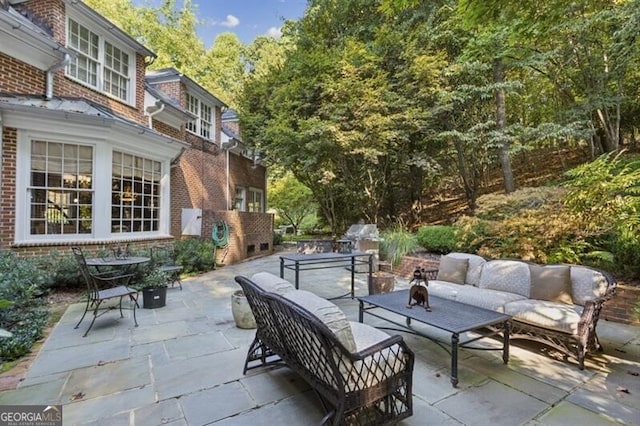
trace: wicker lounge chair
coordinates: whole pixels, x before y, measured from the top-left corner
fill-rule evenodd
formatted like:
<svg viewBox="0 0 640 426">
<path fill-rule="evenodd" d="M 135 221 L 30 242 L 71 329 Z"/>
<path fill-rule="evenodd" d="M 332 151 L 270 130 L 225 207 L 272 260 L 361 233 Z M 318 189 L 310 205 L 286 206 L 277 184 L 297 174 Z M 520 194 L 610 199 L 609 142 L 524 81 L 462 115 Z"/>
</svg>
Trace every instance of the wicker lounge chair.
<svg viewBox="0 0 640 426">
<path fill-rule="evenodd" d="M 349 424 L 363 425 L 392 424 L 412 415 L 412 375 L 415 355 L 406 345 L 400 336 L 389 336 L 377 329 L 358 323 L 350 323 L 356 344 L 356 350 L 352 351 L 346 348 L 342 341 L 324 322 L 311 312 L 288 298 L 300 300 L 307 291 L 295 290 L 287 295 L 268 292 L 247 277 L 237 276 L 236 280 L 244 290 L 255 317 L 257 326 L 256 335 L 248 353 L 244 371 L 279 362 L 283 362 L 307 381 L 318 395 L 327 413 L 322 422 L 336 425 Z M 369 334 L 362 340 L 371 342 L 371 336 L 383 337 L 364 348 L 358 342 L 358 335 Z"/>
</svg>

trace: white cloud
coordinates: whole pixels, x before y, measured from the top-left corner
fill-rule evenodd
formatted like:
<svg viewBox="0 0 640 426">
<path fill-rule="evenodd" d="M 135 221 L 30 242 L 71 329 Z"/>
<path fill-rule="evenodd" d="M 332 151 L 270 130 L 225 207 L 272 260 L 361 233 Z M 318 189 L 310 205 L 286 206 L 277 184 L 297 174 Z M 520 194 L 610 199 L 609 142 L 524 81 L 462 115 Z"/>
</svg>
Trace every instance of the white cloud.
<svg viewBox="0 0 640 426">
<path fill-rule="evenodd" d="M 266 35 L 268 36 L 276 38 L 280 38 L 282 35 L 282 33 L 281 28 L 275 27 L 271 27 L 267 30 Z"/>
<path fill-rule="evenodd" d="M 227 15 L 225 21 L 221 22 L 219 25 L 226 27 L 231 28 L 238 26 L 240 22 L 240 20 L 236 17 L 232 15 Z"/>
</svg>

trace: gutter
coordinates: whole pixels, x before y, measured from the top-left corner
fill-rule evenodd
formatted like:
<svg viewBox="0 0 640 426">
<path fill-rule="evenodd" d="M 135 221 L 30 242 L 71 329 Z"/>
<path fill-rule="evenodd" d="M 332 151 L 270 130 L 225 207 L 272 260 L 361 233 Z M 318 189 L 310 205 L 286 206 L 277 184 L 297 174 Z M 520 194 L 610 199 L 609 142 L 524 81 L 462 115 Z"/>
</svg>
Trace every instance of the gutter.
<svg viewBox="0 0 640 426">
<path fill-rule="evenodd" d="M 62 68 L 67 66 L 70 62 L 71 58 L 69 54 L 65 52 L 63 59 L 57 63 L 51 66 L 46 72 L 46 87 L 45 100 L 51 100 L 53 96 L 53 79 L 55 71 Z"/>
<path fill-rule="evenodd" d="M 152 120 L 154 116 L 160 113 L 164 110 L 165 106 L 165 103 L 161 101 L 159 109 L 153 112 L 151 112 L 147 114 L 148 118 L 148 126 L 149 128 L 153 128 L 152 125 Z"/>
<path fill-rule="evenodd" d="M 230 161 L 229 151 L 237 147 L 239 142 L 235 139 L 233 139 L 233 144 L 229 144 L 225 146 L 226 144 L 222 142 L 221 146 L 226 152 L 226 196 L 227 210 L 230 210 L 230 181 L 229 177 Z"/>
</svg>

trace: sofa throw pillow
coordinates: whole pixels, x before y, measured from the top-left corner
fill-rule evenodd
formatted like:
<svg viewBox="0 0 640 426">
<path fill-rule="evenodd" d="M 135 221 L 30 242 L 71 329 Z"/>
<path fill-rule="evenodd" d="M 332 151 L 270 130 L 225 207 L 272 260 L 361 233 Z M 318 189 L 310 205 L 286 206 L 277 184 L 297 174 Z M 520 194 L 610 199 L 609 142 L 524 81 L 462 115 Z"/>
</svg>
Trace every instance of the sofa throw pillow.
<svg viewBox="0 0 640 426">
<path fill-rule="evenodd" d="M 465 280 L 469 263 L 468 259 L 461 259 L 448 256 L 441 257 L 437 276 L 437 280 L 450 282 L 458 284 L 465 284 Z"/>
<path fill-rule="evenodd" d="M 543 300 L 568 304 L 573 304 L 572 296 L 570 267 L 557 265 L 550 266 L 529 265 L 531 277 L 530 299 Z"/>
</svg>

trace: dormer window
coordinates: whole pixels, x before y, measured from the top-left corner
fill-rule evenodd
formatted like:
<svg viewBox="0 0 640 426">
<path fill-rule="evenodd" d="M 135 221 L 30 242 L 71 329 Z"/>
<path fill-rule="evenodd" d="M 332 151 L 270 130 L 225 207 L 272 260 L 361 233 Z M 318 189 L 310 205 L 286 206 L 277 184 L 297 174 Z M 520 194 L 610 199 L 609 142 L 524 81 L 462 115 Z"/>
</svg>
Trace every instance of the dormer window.
<svg viewBox="0 0 640 426">
<path fill-rule="evenodd" d="M 68 18 L 67 46 L 77 54 L 67 68 L 67 75 L 97 90 L 108 94 L 128 103 L 132 103 L 131 84 L 132 75 L 134 68 L 131 62 L 134 55 L 126 52 L 73 19 Z"/>
<path fill-rule="evenodd" d="M 191 94 L 187 94 L 187 110 L 199 118 L 187 123 L 187 130 L 209 140 L 212 139 L 213 115 L 213 109 L 211 105 L 207 104 Z"/>
</svg>

